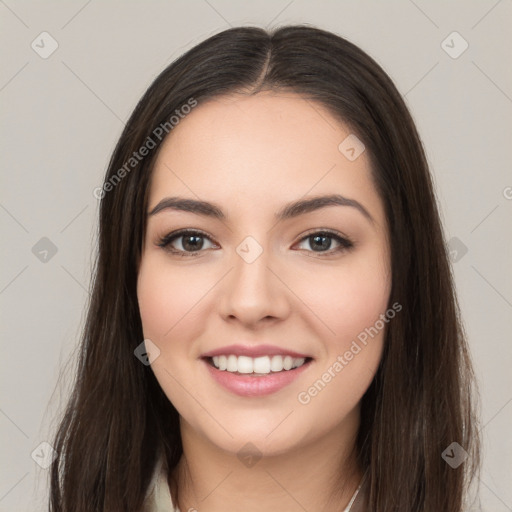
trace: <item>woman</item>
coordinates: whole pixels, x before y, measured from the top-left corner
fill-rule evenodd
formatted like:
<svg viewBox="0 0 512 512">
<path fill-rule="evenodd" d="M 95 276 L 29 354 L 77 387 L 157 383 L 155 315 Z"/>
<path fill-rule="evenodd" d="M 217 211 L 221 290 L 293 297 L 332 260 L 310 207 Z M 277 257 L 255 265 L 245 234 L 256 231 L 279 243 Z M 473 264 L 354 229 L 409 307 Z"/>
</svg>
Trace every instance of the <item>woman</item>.
<svg viewBox="0 0 512 512">
<path fill-rule="evenodd" d="M 163 71 L 141 99 L 120 138 L 101 189 L 99 252 L 76 384 L 53 446 L 59 454 L 52 468 L 50 511 L 218 510 L 431 511 L 461 512 L 466 490 L 478 468 L 478 440 L 471 395 L 473 377 L 428 165 L 413 120 L 394 85 L 378 64 L 356 46 L 332 33 L 306 26 L 288 26 L 270 32 L 250 27 L 229 29 L 197 45 Z"/>
</svg>

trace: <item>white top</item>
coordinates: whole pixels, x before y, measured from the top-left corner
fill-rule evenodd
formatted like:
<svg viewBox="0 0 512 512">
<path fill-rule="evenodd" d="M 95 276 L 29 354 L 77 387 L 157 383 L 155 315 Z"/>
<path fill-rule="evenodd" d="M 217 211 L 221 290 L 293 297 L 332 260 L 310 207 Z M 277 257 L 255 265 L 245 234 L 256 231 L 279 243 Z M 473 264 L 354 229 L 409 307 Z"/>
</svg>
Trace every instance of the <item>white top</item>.
<svg viewBox="0 0 512 512">
<path fill-rule="evenodd" d="M 167 479 L 167 471 L 164 462 L 164 457 L 160 457 L 156 466 L 143 504 L 142 512 L 180 512 L 179 508 L 173 504 L 171 495 Z M 343 512 L 349 512 L 361 488 L 363 481 L 361 482 L 353 495 L 349 503 Z"/>
<path fill-rule="evenodd" d="M 171 495 L 167 479 L 167 469 L 165 464 L 164 466 L 164 458 L 162 455 L 159 459 L 155 468 L 143 505 L 142 512 L 180 512 L 179 508 L 174 506 Z"/>
</svg>

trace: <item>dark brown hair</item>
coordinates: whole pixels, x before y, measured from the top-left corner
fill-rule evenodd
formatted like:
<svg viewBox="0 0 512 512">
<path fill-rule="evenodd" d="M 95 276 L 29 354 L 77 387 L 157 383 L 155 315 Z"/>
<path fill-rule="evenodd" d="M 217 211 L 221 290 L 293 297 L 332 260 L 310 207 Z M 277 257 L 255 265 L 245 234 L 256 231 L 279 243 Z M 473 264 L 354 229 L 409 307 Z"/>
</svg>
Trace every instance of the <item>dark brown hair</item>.
<svg viewBox="0 0 512 512">
<path fill-rule="evenodd" d="M 140 363 L 133 351 L 144 340 L 135 287 L 145 229 L 147 197 L 151 172 L 161 141 L 155 137 L 155 128 L 163 125 L 191 99 L 200 103 L 223 94 L 255 94 L 263 90 L 294 92 L 324 106 L 364 142 L 372 164 L 372 178 L 384 204 L 388 222 L 392 265 L 392 285 L 389 304 L 397 302 L 404 308 L 388 325 L 382 360 L 374 380 L 362 399 L 361 422 L 356 448 L 361 465 L 370 475 L 369 502 L 371 512 L 461 512 L 466 489 L 479 467 L 479 443 L 474 410 L 473 375 L 432 182 L 422 145 L 409 111 L 389 77 L 375 61 L 356 46 L 338 35 L 302 24 L 267 31 L 256 27 L 233 28 L 212 36 L 177 59 L 158 76 L 137 105 L 118 142 L 108 168 L 100 208 L 98 252 L 92 284 L 92 293 L 80 350 L 76 382 L 53 444 L 59 454 L 51 469 L 50 510 L 75 512 L 140 510 L 159 450 L 163 450 L 171 471 L 183 453 L 177 412 L 161 389 L 150 367 Z M 440 455 L 454 441 L 470 454 L 463 464 L 454 470 Z M 154 148 L 132 168 L 125 167 L 131 156 L 147 143 L 150 136 L 156 143 Z"/>
</svg>

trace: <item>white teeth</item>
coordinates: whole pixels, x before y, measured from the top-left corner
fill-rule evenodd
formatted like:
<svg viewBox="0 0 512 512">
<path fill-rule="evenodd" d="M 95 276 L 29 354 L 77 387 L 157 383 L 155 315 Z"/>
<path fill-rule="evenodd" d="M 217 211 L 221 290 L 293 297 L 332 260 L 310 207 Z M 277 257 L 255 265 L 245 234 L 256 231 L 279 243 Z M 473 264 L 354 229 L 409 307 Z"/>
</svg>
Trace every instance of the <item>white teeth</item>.
<svg viewBox="0 0 512 512">
<path fill-rule="evenodd" d="M 253 373 L 253 359 L 249 357 L 245 356 L 239 356 L 237 362 L 238 372 L 246 374 L 247 373 Z"/>
<path fill-rule="evenodd" d="M 232 372 L 236 372 L 237 370 L 238 365 L 237 364 L 237 357 L 234 355 L 229 355 L 227 358 L 227 363 L 226 370 Z"/>
<path fill-rule="evenodd" d="M 220 370 L 226 370 L 227 368 L 227 357 L 223 355 L 221 356 L 219 356 L 219 364 L 218 366 Z"/>
<path fill-rule="evenodd" d="M 274 372 L 282 371 L 284 369 L 282 356 L 277 355 L 277 356 L 272 357 L 270 364 L 270 369 Z"/>
<path fill-rule="evenodd" d="M 271 368 L 270 359 L 268 356 L 264 356 L 260 357 L 254 358 L 253 363 L 253 371 L 256 373 L 261 373 L 266 374 L 270 373 Z"/>
<path fill-rule="evenodd" d="M 256 374 L 268 374 L 272 372 L 279 372 L 284 370 L 288 370 L 302 366 L 305 362 L 305 358 L 293 358 L 289 355 L 283 356 L 279 355 L 273 356 L 262 356 L 254 358 L 246 356 L 226 355 L 221 355 L 212 357 L 214 366 L 218 369 L 223 371 L 234 372 L 245 374 L 255 373 Z"/>
</svg>

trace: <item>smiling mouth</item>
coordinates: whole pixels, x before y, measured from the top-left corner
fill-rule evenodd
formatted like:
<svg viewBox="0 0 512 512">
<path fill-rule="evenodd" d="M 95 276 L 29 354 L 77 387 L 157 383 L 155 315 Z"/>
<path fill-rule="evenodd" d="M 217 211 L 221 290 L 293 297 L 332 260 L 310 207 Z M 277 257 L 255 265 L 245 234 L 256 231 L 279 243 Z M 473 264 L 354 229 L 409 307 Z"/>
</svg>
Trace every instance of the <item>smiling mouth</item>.
<svg viewBox="0 0 512 512">
<path fill-rule="evenodd" d="M 238 356 L 231 354 L 203 358 L 209 365 L 220 371 L 242 376 L 265 376 L 283 372 L 289 372 L 301 367 L 307 365 L 312 361 L 312 357 L 298 358 L 294 358 L 288 355 L 263 356 L 254 358 L 246 356 Z"/>
</svg>

